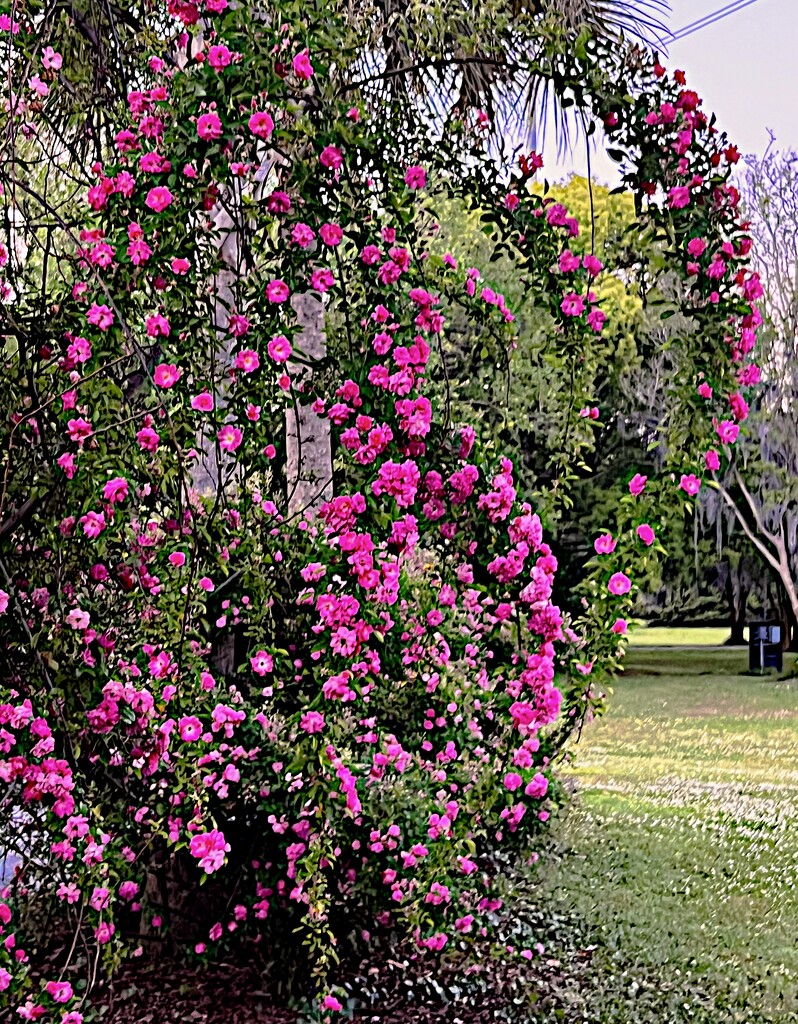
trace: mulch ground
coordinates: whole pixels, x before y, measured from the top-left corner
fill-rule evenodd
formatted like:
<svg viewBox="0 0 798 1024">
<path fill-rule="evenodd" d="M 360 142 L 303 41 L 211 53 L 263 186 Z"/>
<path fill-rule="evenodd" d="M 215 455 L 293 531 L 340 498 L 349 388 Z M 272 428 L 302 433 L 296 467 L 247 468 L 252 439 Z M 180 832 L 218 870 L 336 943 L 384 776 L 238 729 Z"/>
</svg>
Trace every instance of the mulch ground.
<svg viewBox="0 0 798 1024">
<path fill-rule="evenodd" d="M 127 963 L 116 976 L 111 990 L 95 1001 L 96 1008 L 107 1007 L 101 1018 L 104 1024 L 297 1024 L 302 1019 L 296 1012 L 275 1006 L 274 998 L 262 988 L 263 982 L 257 968 L 223 963 L 197 969 L 165 959 L 154 963 Z M 497 1020 L 497 1000 L 495 995 L 485 995 L 483 1005 L 446 1003 L 428 998 L 422 1002 L 407 999 L 402 992 L 386 993 L 384 1004 L 365 1011 L 356 1012 L 353 1019 L 360 1024 L 489 1024 Z"/>
</svg>

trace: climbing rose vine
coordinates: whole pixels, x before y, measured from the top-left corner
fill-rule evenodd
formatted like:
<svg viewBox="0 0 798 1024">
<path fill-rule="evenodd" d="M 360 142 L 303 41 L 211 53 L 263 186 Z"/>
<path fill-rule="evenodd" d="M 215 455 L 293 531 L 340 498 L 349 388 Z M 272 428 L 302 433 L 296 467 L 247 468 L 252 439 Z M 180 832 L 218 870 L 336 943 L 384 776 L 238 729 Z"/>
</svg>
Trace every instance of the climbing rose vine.
<svg viewBox="0 0 798 1024">
<path fill-rule="evenodd" d="M 638 198 L 640 220 L 661 242 L 680 284 L 673 303 L 691 322 L 680 344 L 696 377 L 675 390 L 661 478 L 634 477 L 585 574 L 585 616 L 569 623 L 554 602 L 557 567 L 542 522 L 512 464 L 470 425 L 452 424 L 440 395 L 446 369 L 441 342 L 454 318 L 512 350 L 517 316 L 481 269 L 429 254 L 427 198 L 470 191 L 528 281 L 574 368 L 569 443 L 587 446 L 601 422 L 580 360 L 605 328 L 597 282 L 613 269 L 571 250 L 581 227 L 565 208 L 529 190 L 540 158 L 524 157 L 508 188 L 483 159 L 479 177 L 466 159 L 455 182 L 450 171 L 469 126 L 448 146 L 375 114 L 356 89 L 341 88 L 346 66 L 330 48 L 329 27 L 308 30 L 291 8 L 257 19 L 246 3 L 155 4 L 164 51 L 141 60 L 137 85 L 111 117 L 103 157 L 69 169 L 82 191 L 53 205 L 11 155 L 1 166 L 4 200 L 47 223 L 46 233 L 10 231 L 0 250 L 7 329 L 0 611 L 4 658 L 0 735 L 3 804 L 24 839 L 22 862 L 0 901 L 0 990 L 22 1019 L 81 1024 L 86 995 L 75 974 L 38 968 L 35 905 L 48 901 L 108 972 L 147 935 L 171 933 L 201 956 L 241 939 L 276 947 L 299 927 L 328 1011 L 341 1006 L 324 981 L 351 925 L 403 928 L 420 947 L 437 950 L 488 930 L 498 904 L 492 854 L 498 846 L 526 848 L 558 802 L 552 765 L 571 733 L 603 700 L 602 685 L 620 655 L 637 571 L 656 550 L 667 507 L 693 499 L 745 419 L 759 284 L 745 268 L 749 245 L 728 176 L 737 153 L 719 137 L 682 80 L 638 55 L 580 99 L 596 108 Z M 16 5 L 0 22 L 13 90 L 3 116 L 4 131 L 24 141 L 29 161 L 53 159 L 46 113 L 67 63 Z M 332 436 L 332 480 L 317 479 L 314 500 L 297 508 L 286 427 L 299 409 Z M 558 74 L 568 88 L 591 80 L 596 54 L 587 43 Z M 328 358 L 309 359 L 308 299 L 324 312 Z"/>
</svg>

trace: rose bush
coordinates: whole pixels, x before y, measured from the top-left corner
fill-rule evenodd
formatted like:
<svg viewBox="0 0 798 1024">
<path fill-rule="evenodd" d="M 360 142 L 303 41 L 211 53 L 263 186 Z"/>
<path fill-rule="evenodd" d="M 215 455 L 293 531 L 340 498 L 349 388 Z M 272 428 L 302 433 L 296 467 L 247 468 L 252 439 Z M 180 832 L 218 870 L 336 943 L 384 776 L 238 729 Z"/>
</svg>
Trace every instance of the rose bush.
<svg viewBox="0 0 798 1024">
<path fill-rule="evenodd" d="M 488 926 L 497 900 L 491 854 L 497 845 L 526 847 L 558 801 L 551 765 L 585 717 L 603 705 L 605 681 L 618 663 L 635 576 L 655 554 L 669 513 L 696 491 L 745 416 L 759 283 L 744 269 L 748 245 L 728 176 L 734 158 L 679 77 L 632 54 L 606 79 L 589 38 L 570 54 L 553 38 L 550 74 L 602 118 L 638 198 L 640 227 L 657 238 L 672 283 L 670 305 L 689 316 L 678 345 L 691 375 L 676 387 L 660 478 L 634 477 L 585 574 L 585 617 L 568 623 L 554 602 L 556 565 L 528 483 L 476 428 L 449 421 L 441 340 L 453 318 L 511 351 L 516 315 L 482 270 L 428 254 L 430 204 L 438 194 L 471 197 L 547 314 L 571 379 L 563 467 L 593 442 L 591 364 L 605 321 L 594 282 L 615 269 L 570 248 L 580 228 L 565 208 L 529 190 L 540 159 L 525 156 L 507 187 L 465 121 L 435 143 L 344 89 L 344 31 L 334 17 L 310 29 L 290 4 L 261 20 L 248 4 L 170 2 L 156 7 L 164 51 L 141 59 L 138 85 L 110 115 L 107 152 L 68 173 L 87 185 L 58 203 L 20 169 L 58 163 L 47 128 L 47 93 L 70 80 L 34 15 L 0 14 L 13 86 L 3 124 L 21 146 L 0 167 L 5 196 L 24 219 L 3 244 L 5 333 L 2 523 L 3 702 L 0 706 L 0 773 L 23 860 L 0 905 L 0 987 L 22 1018 L 80 1023 L 87 986 L 35 968 L 36 907 L 49 900 L 88 950 L 88 977 L 167 929 L 201 955 L 240 937 L 277 947 L 298 926 L 321 986 L 352 927 L 402 926 L 421 947 L 438 950 Z M 317 501 L 296 509 L 285 414 L 302 406 L 330 423 L 333 436 L 332 482 L 318 479 Z M 297 297 L 324 296 L 328 357 L 314 363 L 303 350 L 307 329 Z M 206 900 L 172 899 L 205 883 Z"/>
</svg>

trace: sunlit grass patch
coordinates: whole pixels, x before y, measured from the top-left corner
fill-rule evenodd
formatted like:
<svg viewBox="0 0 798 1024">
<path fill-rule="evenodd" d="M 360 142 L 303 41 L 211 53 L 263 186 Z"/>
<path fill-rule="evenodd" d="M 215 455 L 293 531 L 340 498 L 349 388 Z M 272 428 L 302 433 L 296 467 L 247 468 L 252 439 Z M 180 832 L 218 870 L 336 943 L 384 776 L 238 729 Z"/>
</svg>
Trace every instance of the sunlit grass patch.
<svg viewBox="0 0 798 1024">
<path fill-rule="evenodd" d="M 717 1016 L 716 1020 L 789 1021 L 798 1013 L 798 682 L 746 675 L 747 651 L 725 649 L 700 651 L 631 649 L 626 659 L 627 674 L 618 680 L 607 716 L 588 727 L 566 774 L 578 797 L 556 830 L 563 857 L 545 881 L 554 904 L 584 920 L 607 950 L 619 950 L 625 960 L 647 969 L 688 972 L 715 979 L 712 985 L 747 992 L 746 1016 Z M 622 1018 L 597 1008 L 595 1021 Z M 686 1008 L 683 1016 L 662 1019 L 694 1020 Z"/>
</svg>

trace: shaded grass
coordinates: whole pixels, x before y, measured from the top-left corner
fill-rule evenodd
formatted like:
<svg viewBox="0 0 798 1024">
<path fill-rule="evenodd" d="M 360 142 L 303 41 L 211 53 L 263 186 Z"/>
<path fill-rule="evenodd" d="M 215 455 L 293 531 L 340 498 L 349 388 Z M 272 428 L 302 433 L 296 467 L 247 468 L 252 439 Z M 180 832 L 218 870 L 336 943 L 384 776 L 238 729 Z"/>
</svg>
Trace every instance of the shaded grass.
<svg viewBox="0 0 798 1024">
<path fill-rule="evenodd" d="M 794 1021 L 798 1012 L 798 682 L 744 675 L 748 653 L 733 648 L 702 651 L 631 650 L 605 718 L 589 726 L 565 776 L 580 795 L 554 832 L 561 856 L 544 881 L 552 907 L 584 923 L 608 955 L 621 950 L 625 962 L 637 964 L 642 975 L 711 977 L 714 990 L 735 991 L 736 1009 L 726 1015 L 665 1014 L 661 1020 Z M 610 1008 L 598 1013 L 589 1020 L 623 1020 Z M 611 984 L 596 997 L 613 1003 Z"/>
</svg>

